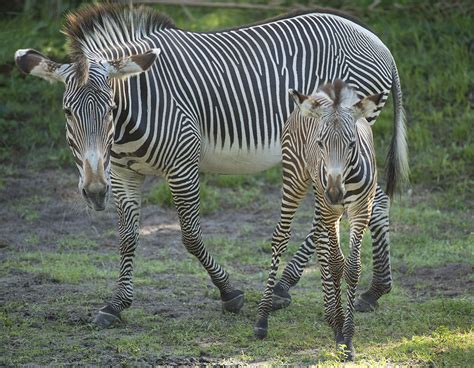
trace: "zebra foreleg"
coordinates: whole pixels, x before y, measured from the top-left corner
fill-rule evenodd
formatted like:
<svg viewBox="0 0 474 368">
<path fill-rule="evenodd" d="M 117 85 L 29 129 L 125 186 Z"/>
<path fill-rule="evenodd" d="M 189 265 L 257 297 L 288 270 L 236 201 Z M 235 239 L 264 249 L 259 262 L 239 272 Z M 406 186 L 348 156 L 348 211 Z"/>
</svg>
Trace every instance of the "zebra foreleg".
<svg viewBox="0 0 474 368">
<path fill-rule="evenodd" d="M 234 313 L 239 312 L 243 305 L 244 301 L 244 293 L 231 285 L 228 274 L 214 259 L 208 252 L 204 246 L 202 239 L 200 220 L 199 173 L 197 165 L 184 170 L 182 168 L 175 174 L 168 175 L 168 182 L 178 214 L 181 227 L 183 243 L 188 252 L 197 258 L 208 273 L 214 285 L 219 289 L 221 297 L 223 310 Z"/>
<path fill-rule="evenodd" d="M 339 220 L 327 228 L 330 230 L 328 232 L 330 256 L 329 269 L 332 277 L 334 290 L 334 304 L 333 319 L 336 342 L 341 342 L 343 338 L 342 330 L 344 321 L 344 313 L 341 300 L 341 281 L 344 271 L 344 256 L 341 250 L 339 239 Z"/>
<path fill-rule="evenodd" d="M 94 323 L 101 328 L 109 327 L 114 322 L 120 320 L 120 313 L 131 305 L 133 300 L 133 282 L 132 278 L 134 253 L 138 243 L 139 231 L 139 222 L 141 203 L 141 187 L 143 183 L 144 177 L 131 171 L 120 170 L 113 168 L 111 177 L 113 193 L 119 220 L 120 252 L 121 257 L 120 268 L 120 272 L 116 290 L 112 299 L 106 306 L 101 309 L 94 319 Z"/>
<path fill-rule="evenodd" d="M 273 233 L 272 240 L 272 261 L 266 287 L 258 307 L 258 319 L 255 325 L 254 330 L 255 336 L 261 339 L 266 337 L 268 328 L 268 316 L 272 308 L 273 303 L 275 302 L 274 291 L 276 276 L 281 256 L 286 251 L 288 242 L 290 237 L 291 225 L 295 214 L 303 198 L 306 193 L 309 179 L 306 173 L 299 174 L 293 171 L 292 165 L 287 165 L 284 160 L 283 171 L 283 181 L 282 200 L 280 216 L 280 220 Z"/>
<path fill-rule="evenodd" d="M 316 228 L 314 241 L 316 245 L 316 251 L 320 267 L 320 271 L 323 290 L 324 312 L 324 319 L 333 329 L 336 340 L 337 341 L 341 340 L 342 331 L 341 331 L 335 318 L 337 306 L 336 303 L 336 296 L 337 290 L 335 290 L 335 282 L 331 272 L 332 262 L 331 256 L 333 252 L 330 247 L 332 246 L 330 239 L 330 235 L 328 231 L 328 227 L 324 224 L 320 223 Z"/>
<path fill-rule="evenodd" d="M 268 316 L 271 310 L 272 302 L 272 296 L 275 283 L 276 275 L 280 261 L 281 255 L 286 251 L 289 238 L 290 238 L 290 228 L 291 224 L 279 222 L 273 234 L 272 241 L 272 257 L 271 266 L 266 287 L 261 300 L 258 306 L 258 319 L 255 325 L 254 330 L 255 336 L 261 339 L 267 337 L 268 325 Z"/>
<path fill-rule="evenodd" d="M 390 201 L 388 196 L 383 192 L 381 188 L 377 185 L 371 219 L 369 223 L 369 228 L 371 233 L 373 248 L 373 275 L 371 285 L 369 289 L 363 293 L 356 299 L 355 306 L 356 311 L 363 312 L 370 312 L 375 310 L 378 306 L 378 299 L 391 291 L 392 283 L 392 278 L 390 258 L 389 229 L 389 215 Z"/>
<path fill-rule="evenodd" d="M 344 265 L 344 276 L 347 286 L 347 307 L 345 317 L 343 324 L 342 333 L 344 338 L 343 342 L 344 346 L 345 360 L 351 361 L 355 358 L 355 353 L 352 341 L 355 329 L 354 316 L 354 309 L 355 295 L 361 272 L 361 268 L 360 251 L 363 234 L 369 223 L 369 210 L 365 213 L 359 213 L 356 218 L 351 218 L 351 214 L 349 214 L 351 227 L 350 234 L 350 253 Z M 341 343 L 336 341 L 339 349 Z"/>
<path fill-rule="evenodd" d="M 373 250 L 373 276 L 370 288 L 356 299 L 355 306 L 355 310 L 361 312 L 373 312 L 378 305 L 378 300 L 381 296 L 390 292 L 392 284 L 392 279 L 390 259 L 389 234 L 389 213 L 390 201 L 388 197 L 382 190 L 378 184 L 374 201 L 372 216 L 369 224 L 369 228 L 371 233 Z M 316 218 L 314 218 L 311 231 L 306 237 L 297 252 L 288 263 L 284 270 L 281 278 L 274 288 L 273 305 L 273 310 L 277 310 L 289 306 L 291 302 L 291 296 L 288 290 L 298 283 L 303 273 L 304 269 L 311 258 L 315 251 L 315 245 L 313 239 L 316 223 Z"/>
<path fill-rule="evenodd" d="M 276 310 L 287 307 L 291 304 L 291 296 L 289 293 L 289 289 L 297 284 L 301 277 L 305 267 L 315 251 L 314 235 L 317 221 L 315 216 L 312 222 L 312 226 L 311 230 L 299 248 L 297 252 L 290 261 L 289 261 L 284 270 L 280 280 L 274 288 L 272 310 Z"/>
</svg>

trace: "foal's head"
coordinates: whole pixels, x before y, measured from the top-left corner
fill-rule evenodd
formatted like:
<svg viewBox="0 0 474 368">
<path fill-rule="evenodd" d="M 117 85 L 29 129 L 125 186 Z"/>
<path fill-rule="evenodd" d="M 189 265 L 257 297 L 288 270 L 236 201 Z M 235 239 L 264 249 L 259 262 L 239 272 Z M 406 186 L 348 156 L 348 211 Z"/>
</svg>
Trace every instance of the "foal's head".
<svg viewBox="0 0 474 368">
<path fill-rule="evenodd" d="M 359 119 L 368 117 L 375 109 L 382 95 L 373 95 L 362 99 L 358 98 L 354 90 L 341 80 L 337 80 L 333 83 L 327 84 L 319 88 L 313 96 L 306 96 L 294 90 L 289 91 L 297 105 L 302 115 L 312 119 L 305 119 L 310 125 L 306 139 L 305 159 L 308 169 L 313 180 L 320 177 L 324 188 L 324 194 L 330 204 L 341 204 L 346 193 L 345 182 L 350 164 L 354 162 L 360 153 L 360 143 L 356 123 Z"/>
</svg>

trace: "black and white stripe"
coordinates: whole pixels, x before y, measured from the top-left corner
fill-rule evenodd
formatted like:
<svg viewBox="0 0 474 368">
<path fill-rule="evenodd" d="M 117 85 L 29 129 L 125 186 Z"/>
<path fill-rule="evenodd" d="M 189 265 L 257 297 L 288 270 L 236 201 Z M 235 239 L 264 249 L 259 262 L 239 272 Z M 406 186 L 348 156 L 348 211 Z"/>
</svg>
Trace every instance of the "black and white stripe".
<svg viewBox="0 0 474 368">
<path fill-rule="evenodd" d="M 238 310 L 243 302 L 242 293 L 231 286 L 227 273 L 216 263 L 203 246 L 199 213 L 199 171 L 236 174 L 262 171 L 281 162 L 280 136 L 283 124 L 294 105 L 286 93 L 290 86 L 310 94 L 315 92 L 319 85 L 340 78 L 354 88 L 360 97 L 382 92 L 377 110 L 368 118 L 374 120 L 383 106 L 394 83 L 395 63 L 389 51 L 374 33 L 345 17 L 327 12 L 312 12 L 285 17 L 256 25 L 225 31 L 202 33 L 177 29 L 170 19 L 150 9 L 122 7 L 108 4 L 85 6 L 68 17 L 64 32 L 68 37 L 73 64 L 57 65 L 33 50 L 23 50 L 17 54 L 17 64 L 26 72 L 51 80 L 62 80 L 66 85 L 64 104 L 77 118 L 74 124 L 68 122 L 68 139 L 81 172 L 86 153 L 81 148 L 84 142 L 93 139 L 101 141 L 102 157 L 95 161 L 106 164 L 104 171 L 110 178 L 119 216 L 120 245 L 122 259 L 118 289 L 111 303 L 103 310 L 104 314 L 117 315 L 132 302 L 132 263 L 138 237 L 140 205 L 140 185 L 145 175 L 163 175 L 168 181 L 178 211 L 185 248 L 199 259 L 220 291 L 226 309 Z M 90 132 L 91 119 L 103 124 L 103 128 Z M 404 132 L 402 118 L 395 122 L 399 132 Z M 106 117 L 113 108 L 113 121 L 109 122 Z"/>
<path fill-rule="evenodd" d="M 289 118 L 282 136 L 283 166 L 283 186 L 281 216 L 273 234 L 272 243 L 272 261 L 267 285 L 258 308 L 259 318 L 255 327 L 255 335 L 260 338 L 266 337 L 268 326 L 268 318 L 272 305 L 272 295 L 281 255 L 286 250 L 294 215 L 303 197 L 309 182 L 313 183 L 315 191 L 315 209 L 313 225 L 314 241 L 319 262 L 324 295 L 325 319 L 333 328 L 337 344 L 346 344 L 346 358 L 353 359 L 352 339 L 354 332 L 354 323 L 353 318 L 355 293 L 361 270 L 360 251 L 362 236 L 370 221 L 376 192 L 376 173 L 375 156 L 371 128 L 366 119 L 376 107 L 381 95 L 371 96 L 358 101 L 353 91 L 343 81 L 337 80 L 333 84 L 322 86 L 313 98 L 291 91 L 299 106 Z M 348 214 L 350 226 L 350 250 L 347 259 L 342 253 L 339 242 L 339 222 L 344 211 Z M 341 280 L 343 276 L 347 284 L 347 308 L 344 312 L 341 300 Z M 379 221 L 383 223 L 385 220 L 382 215 Z M 381 234 L 374 234 L 375 238 Z"/>
</svg>

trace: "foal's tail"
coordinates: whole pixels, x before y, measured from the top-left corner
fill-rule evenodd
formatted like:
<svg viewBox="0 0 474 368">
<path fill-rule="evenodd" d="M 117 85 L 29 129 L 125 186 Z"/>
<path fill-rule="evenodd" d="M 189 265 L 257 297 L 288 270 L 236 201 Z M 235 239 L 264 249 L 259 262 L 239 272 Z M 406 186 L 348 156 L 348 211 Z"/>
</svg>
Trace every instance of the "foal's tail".
<svg viewBox="0 0 474 368">
<path fill-rule="evenodd" d="M 387 180 L 386 192 L 389 197 L 393 197 L 394 192 L 401 187 L 402 184 L 408 181 L 409 170 L 408 157 L 407 142 L 406 138 L 405 115 L 402 103 L 402 94 L 398 72 L 394 61 L 393 63 L 392 74 L 392 89 L 391 87 L 394 109 L 394 121 L 392 137 L 386 159 L 386 182 Z"/>
</svg>

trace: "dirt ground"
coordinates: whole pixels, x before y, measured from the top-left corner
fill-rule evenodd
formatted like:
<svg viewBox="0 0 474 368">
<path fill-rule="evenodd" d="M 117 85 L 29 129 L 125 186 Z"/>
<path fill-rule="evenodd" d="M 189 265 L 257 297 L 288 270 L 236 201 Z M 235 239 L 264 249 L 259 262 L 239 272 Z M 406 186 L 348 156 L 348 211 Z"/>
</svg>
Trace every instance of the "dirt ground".
<svg viewBox="0 0 474 368">
<path fill-rule="evenodd" d="M 112 201 L 104 212 L 98 212 L 88 209 L 77 190 L 77 176 L 73 170 L 49 170 L 39 173 L 23 171 L 20 175 L 11 176 L 4 179 L 4 189 L 0 193 L 0 259 L 5 260 L 10 252 L 35 251 L 40 243 L 43 251 L 55 251 L 57 242 L 61 237 L 73 234 L 83 234 L 102 245 L 93 251 L 106 254 L 118 251 L 117 219 Z M 279 189 L 273 185 L 265 194 L 264 207 L 259 202 L 244 208 L 223 208 L 215 214 L 203 216 L 202 226 L 204 237 L 222 237 L 230 239 L 237 239 L 243 225 L 259 223 L 258 230 L 251 228 L 245 235 L 258 241 L 269 240 L 278 216 L 279 202 Z M 473 265 L 454 262 L 438 268 L 420 267 L 409 273 L 403 265 L 398 270 L 400 283 L 415 295 L 422 296 L 444 295 L 449 296 L 461 295 L 465 291 L 474 291 L 474 281 L 463 278 L 473 272 Z M 157 248 L 169 247 L 173 257 L 181 257 L 185 251 L 181 241 L 179 224 L 175 208 L 161 208 L 155 205 L 147 205 L 142 209 L 140 246 L 137 252 L 145 258 L 153 256 Z M 34 276 L 20 272 L 0 279 L 4 291 L 0 296 L 0 303 L 4 303 L 20 295 L 24 298 L 35 298 L 34 289 L 41 293 L 41 285 L 52 283 L 56 287 L 54 279 L 48 279 L 47 275 Z M 303 205 L 306 216 L 297 217 L 296 222 L 310 222 L 311 199 L 307 197 Z M 145 192 L 159 179 L 147 178 L 143 188 Z M 423 290 L 417 287 L 420 283 L 424 285 Z M 31 241 L 31 236 L 35 236 L 35 242 Z"/>
<path fill-rule="evenodd" d="M 61 252 L 61 238 L 84 235 L 101 246 L 91 248 L 86 252 L 101 255 L 118 254 L 118 238 L 116 228 L 116 216 L 112 204 L 103 212 L 95 212 L 87 209 L 77 190 L 77 177 L 74 171 L 47 170 L 42 172 L 21 171 L 4 179 L 4 187 L 0 194 L 0 263 L 8 262 L 10 257 L 26 252 Z M 233 208 L 221 209 L 217 213 L 205 216 L 202 225 L 205 239 L 213 238 L 239 239 L 246 224 L 260 224 L 255 227 L 249 225 L 244 237 L 259 243 L 270 238 L 278 215 L 279 203 L 279 188 L 275 186 L 266 191 L 264 200 L 240 209 Z M 65 284 L 45 273 L 34 273 L 6 267 L 8 272 L 0 273 L 0 306 L 10 303 L 18 302 L 35 304 L 46 297 L 50 300 L 59 299 L 65 295 L 73 293 L 94 295 L 95 283 Z M 473 273 L 473 265 L 458 263 L 436 268 L 418 268 L 408 273 L 402 264 L 395 273 L 395 281 L 404 287 L 414 299 L 436 296 L 451 297 L 474 291 L 474 281 L 464 277 Z M 148 276 L 156 280 L 157 286 L 143 285 L 136 287 L 134 307 L 138 307 L 153 315 L 159 315 L 164 318 L 179 319 L 195 312 L 192 308 L 211 309 L 218 307 L 215 293 L 211 291 L 187 298 L 185 304 L 177 293 L 172 274 L 164 272 Z M 156 250 L 167 248 L 166 256 L 178 260 L 190 259 L 181 243 L 178 219 L 174 208 L 160 208 L 154 205 L 144 206 L 142 215 L 140 247 L 137 252 L 141 257 L 161 259 Z M 53 308 L 42 312 L 45 321 L 55 321 L 66 313 L 68 323 L 72 325 L 89 325 L 95 311 L 87 308 L 76 308 L 73 303 L 66 311 Z M 213 362 L 205 356 L 183 359 L 163 356 L 149 364 L 192 364 Z M 306 214 L 297 218 L 296 223 L 310 224 L 311 201 L 308 197 L 304 205 Z M 236 260 L 243 274 L 259 271 L 241 261 Z M 190 274 L 188 278 L 190 283 L 200 283 L 205 274 L 202 269 L 201 275 Z M 239 278 L 245 289 L 258 289 L 262 286 Z M 157 288 L 160 295 L 173 295 L 164 301 L 156 302 Z M 111 354 L 108 363 L 113 365 L 118 362 L 117 354 Z M 20 312 L 25 318 L 36 312 L 27 309 Z M 145 191 L 157 180 L 151 179 L 145 182 Z M 303 230 L 296 230 L 300 239 L 305 235 Z M 112 288 L 116 280 L 111 278 L 107 283 Z M 108 265 L 118 271 L 119 264 Z M 108 300 L 109 294 L 102 301 Z"/>
</svg>

